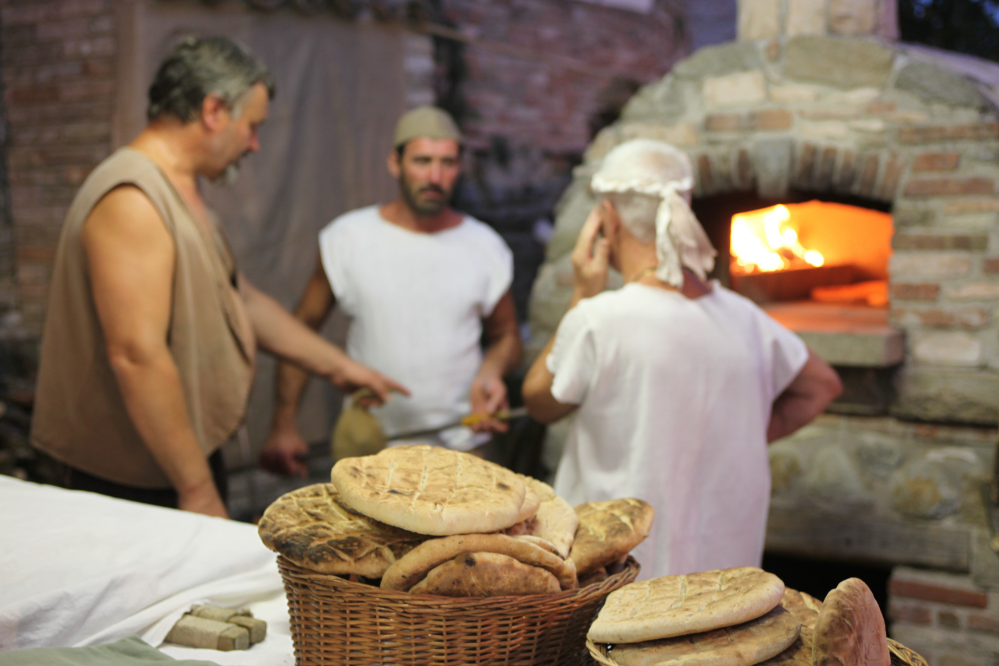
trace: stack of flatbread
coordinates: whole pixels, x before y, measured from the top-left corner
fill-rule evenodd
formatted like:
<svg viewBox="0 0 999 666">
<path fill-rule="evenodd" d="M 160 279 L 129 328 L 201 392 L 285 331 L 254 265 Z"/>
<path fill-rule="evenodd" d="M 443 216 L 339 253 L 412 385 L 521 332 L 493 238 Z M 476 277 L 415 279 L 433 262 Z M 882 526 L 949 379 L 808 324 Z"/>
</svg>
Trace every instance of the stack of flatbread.
<svg viewBox="0 0 999 666">
<path fill-rule="evenodd" d="M 257 527 L 263 543 L 300 567 L 324 573 L 348 576 L 386 589 L 447 596 L 493 596 L 549 593 L 576 588 L 583 573 L 585 583 L 598 582 L 621 567 L 630 550 L 648 535 L 653 509 L 640 500 L 618 500 L 572 507 L 544 483 L 466 453 L 423 445 L 391 447 L 373 455 L 340 459 L 332 469 L 331 484 L 317 484 L 288 493 L 268 507 Z"/>
<path fill-rule="evenodd" d="M 828 594 L 824 603 L 806 594 L 786 588 L 780 578 L 756 568 L 746 567 L 665 577 L 629 584 L 610 594 L 587 636 L 594 644 L 605 644 L 605 654 L 619 666 L 814 666 L 890 666 L 890 656 L 883 617 L 870 589 L 860 579 L 848 579 Z"/>
</svg>

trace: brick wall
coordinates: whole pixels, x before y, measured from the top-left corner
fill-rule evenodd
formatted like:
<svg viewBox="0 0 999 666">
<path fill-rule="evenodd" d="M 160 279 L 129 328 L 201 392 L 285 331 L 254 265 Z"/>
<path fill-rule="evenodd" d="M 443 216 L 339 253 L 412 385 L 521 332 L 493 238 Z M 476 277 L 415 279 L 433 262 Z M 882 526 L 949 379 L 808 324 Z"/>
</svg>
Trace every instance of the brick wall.
<svg viewBox="0 0 999 666">
<path fill-rule="evenodd" d="M 930 666 L 988 666 L 999 662 L 999 591 L 977 579 L 974 574 L 966 575 L 901 567 L 897 567 L 892 573 L 889 585 L 889 635 L 925 658 Z"/>
<path fill-rule="evenodd" d="M 109 154 L 114 86 L 115 39 L 112 0 L 1 0 L 0 7 L 3 76 L 10 134 L 7 152 L 13 214 L 19 303 L 25 326 L 36 333 L 41 329 L 51 264 L 64 214 L 79 185 L 97 163 Z"/>
<path fill-rule="evenodd" d="M 463 92 L 471 111 L 463 126 L 473 144 L 485 145 L 491 135 L 506 135 L 513 143 L 537 146 L 547 151 L 581 153 L 591 137 L 587 117 L 597 109 L 599 96 L 617 75 L 644 83 L 660 77 L 690 49 L 677 9 L 660 0 L 649 15 L 572 0 L 443 0 L 446 15 L 466 34 L 473 37 L 465 51 L 468 73 Z"/>
</svg>

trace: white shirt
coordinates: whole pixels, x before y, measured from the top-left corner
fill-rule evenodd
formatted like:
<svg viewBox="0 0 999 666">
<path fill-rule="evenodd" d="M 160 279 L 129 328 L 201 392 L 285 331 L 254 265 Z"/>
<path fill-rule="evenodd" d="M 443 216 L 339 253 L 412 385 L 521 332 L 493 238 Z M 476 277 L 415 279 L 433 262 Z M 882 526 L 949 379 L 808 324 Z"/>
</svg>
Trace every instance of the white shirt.
<svg viewBox="0 0 999 666">
<path fill-rule="evenodd" d="M 467 215 L 458 226 L 434 233 L 415 233 L 382 219 L 377 205 L 353 211 L 334 220 L 319 233 L 321 260 L 338 304 L 351 319 L 347 340 L 348 355 L 401 383 L 411 391 L 411 396 L 394 395 L 383 407 L 373 409 L 387 436 L 437 426 L 459 419 L 470 411 L 469 389 L 482 361 L 481 347 L 482 323 L 512 284 L 512 253 L 500 236 L 485 224 Z M 435 438 L 418 440 L 466 451 L 480 442 L 468 428 L 453 428 Z"/>
<path fill-rule="evenodd" d="M 578 405 L 553 487 L 571 504 L 628 497 L 646 500 L 657 511 L 651 534 L 634 552 L 645 578 L 740 566 L 759 566 L 762 558 L 770 489 L 766 434 L 772 403 L 804 366 L 808 353 L 803 342 L 748 300 L 712 282 L 713 292 L 694 300 L 676 292 L 633 283 L 582 301 L 566 314 L 557 331 L 554 346 L 546 362 L 554 376 L 552 394 L 559 402 Z"/>
</svg>

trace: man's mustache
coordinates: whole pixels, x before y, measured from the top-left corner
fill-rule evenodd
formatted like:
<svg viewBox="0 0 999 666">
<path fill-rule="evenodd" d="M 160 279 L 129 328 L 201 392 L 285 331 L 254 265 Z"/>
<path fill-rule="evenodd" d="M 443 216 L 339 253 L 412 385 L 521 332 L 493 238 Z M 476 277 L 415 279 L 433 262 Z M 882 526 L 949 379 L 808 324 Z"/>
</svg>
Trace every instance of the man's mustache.
<svg viewBox="0 0 999 666">
<path fill-rule="evenodd" d="M 431 192 L 435 192 L 443 196 L 447 194 L 442 187 L 435 185 L 431 184 L 423 187 L 418 190 L 418 193 Z"/>
</svg>

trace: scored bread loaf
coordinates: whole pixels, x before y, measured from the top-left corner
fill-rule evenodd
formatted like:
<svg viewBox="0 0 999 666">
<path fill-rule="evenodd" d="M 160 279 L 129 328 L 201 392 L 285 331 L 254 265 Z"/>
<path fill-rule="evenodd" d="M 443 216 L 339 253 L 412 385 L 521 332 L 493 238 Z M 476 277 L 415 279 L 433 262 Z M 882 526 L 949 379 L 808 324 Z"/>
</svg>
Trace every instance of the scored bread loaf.
<svg viewBox="0 0 999 666">
<path fill-rule="evenodd" d="M 456 597 L 482 597 L 537 594 L 559 592 L 561 588 L 557 579 L 549 571 L 523 563 L 512 557 L 496 553 L 473 552 L 461 554 L 437 566 L 409 591 L 414 594 L 431 594 Z"/>
<path fill-rule="evenodd" d="M 379 578 L 400 557 L 428 538 L 374 520 L 345 505 L 333 484 L 313 484 L 282 495 L 267 508 L 258 525 L 258 533 L 265 546 L 279 553 L 298 566 L 321 573 L 342 574 L 355 574 L 371 578 Z"/>
<path fill-rule="evenodd" d="M 708 631 L 750 621 L 763 615 L 778 605 L 785 591 L 783 582 L 776 576 L 753 567 L 708 571 L 679 576 L 667 576 L 629 584 L 611 593 L 590 628 L 588 635 L 595 643 L 629 643 L 667 638 Z"/>
<path fill-rule="evenodd" d="M 372 456 L 345 458 L 335 464 L 331 473 L 332 482 L 340 492 L 346 504 L 358 511 L 377 520 L 416 533 L 436 536 L 499 531 L 535 513 L 540 499 L 532 492 L 533 500 L 528 497 L 524 482 L 512 471 L 469 454 L 426 445 L 392 447 Z"/>
</svg>

